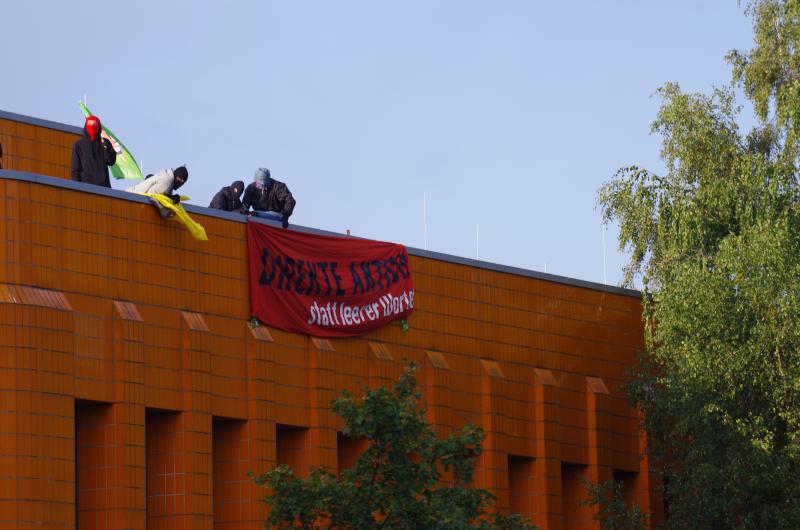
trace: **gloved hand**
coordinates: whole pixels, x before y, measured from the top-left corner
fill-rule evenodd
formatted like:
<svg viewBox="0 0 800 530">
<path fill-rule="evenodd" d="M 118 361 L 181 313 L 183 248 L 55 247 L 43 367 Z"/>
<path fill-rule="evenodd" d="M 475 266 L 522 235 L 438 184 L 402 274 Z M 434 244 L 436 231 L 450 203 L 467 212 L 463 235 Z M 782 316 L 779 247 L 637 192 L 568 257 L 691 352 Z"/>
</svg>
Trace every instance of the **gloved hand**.
<svg viewBox="0 0 800 530">
<path fill-rule="evenodd" d="M 282 218 L 282 226 L 284 229 L 288 228 L 289 224 L 289 220 L 288 222 L 289 217 L 285 215 Z"/>
<path fill-rule="evenodd" d="M 109 151 L 113 151 L 114 149 L 112 145 L 108 139 L 106 138 L 102 138 L 102 143 L 105 149 Z"/>
<path fill-rule="evenodd" d="M 176 194 L 169 195 L 169 197 L 172 200 L 173 204 L 178 204 L 180 201 L 180 195 Z"/>
</svg>

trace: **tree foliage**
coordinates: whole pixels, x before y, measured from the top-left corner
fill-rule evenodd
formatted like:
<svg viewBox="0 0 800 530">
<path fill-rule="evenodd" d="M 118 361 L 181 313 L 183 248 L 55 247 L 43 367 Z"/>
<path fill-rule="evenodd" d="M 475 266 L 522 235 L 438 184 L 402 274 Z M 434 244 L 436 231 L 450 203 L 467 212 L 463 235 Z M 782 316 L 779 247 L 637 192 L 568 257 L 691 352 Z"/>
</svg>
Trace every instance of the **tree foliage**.
<svg viewBox="0 0 800 530">
<path fill-rule="evenodd" d="M 757 0 L 746 5 L 746 13 L 752 17 L 756 43 L 750 52 L 732 51 L 727 57 L 733 68 L 732 83 L 709 94 L 686 94 L 673 82 L 659 89 L 662 105 L 651 129 L 662 136 L 663 175 L 636 166 L 623 168 L 598 193 L 605 220 L 620 223 L 620 247 L 632 253 L 624 275 L 627 284 L 640 277 L 644 290 L 646 349 L 629 392 L 642 410 L 652 453 L 661 461 L 670 528 L 800 528 L 800 319 L 800 194 L 797 171 L 800 142 L 800 0 Z M 748 132 L 741 131 L 737 89 L 753 104 L 757 124 Z"/>
<path fill-rule="evenodd" d="M 635 505 L 629 507 L 626 502 L 624 494 L 625 483 L 613 480 L 609 480 L 598 484 L 585 481 L 588 492 L 588 498 L 579 502 L 584 506 L 598 506 L 599 509 L 592 519 L 600 522 L 602 530 L 645 530 L 649 517 L 641 508 Z"/>
<path fill-rule="evenodd" d="M 355 465 L 336 476 L 321 468 L 312 470 L 308 478 L 299 478 L 286 466 L 278 466 L 255 480 L 268 488 L 267 502 L 271 509 L 269 523 L 275 525 L 298 525 L 302 528 L 317 528 L 363 530 L 383 528 L 417 530 L 461 529 L 465 528 L 519 530 L 534 528 L 517 515 L 510 517 L 492 513 L 493 496 L 486 490 L 468 487 L 473 478 L 475 461 L 480 452 L 484 435 L 481 429 L 469 425 L 445 439 L 438 439 L 419 407 L 420 396 L 413 366 L 408 368 L 391 390 L 383 387 L 368 391 L 360 401 L 347 392 L 332 402 L 333 409 L 344 419 L 343 434 L 349 438 L 367 440 L 368 446 Z M 443 476 L 451 477 L 444 484 Z"/>
</svg>

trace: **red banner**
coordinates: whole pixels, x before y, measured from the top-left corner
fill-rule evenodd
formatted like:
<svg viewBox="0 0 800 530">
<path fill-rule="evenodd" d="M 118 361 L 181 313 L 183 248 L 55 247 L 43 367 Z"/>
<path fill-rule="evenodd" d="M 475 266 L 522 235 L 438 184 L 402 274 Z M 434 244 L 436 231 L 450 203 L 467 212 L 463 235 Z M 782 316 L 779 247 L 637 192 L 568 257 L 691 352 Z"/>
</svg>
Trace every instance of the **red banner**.
<svg viewBox="0 0 800 530">
<path fill-rule="evenodd" d="M 403 245 L 346 237 L 324 236 L 277 228 L 250 221 L 247 228 L 250 276 L 251 313 L 262 322 L 275 328 L 321 337 L 341 337 L 358 335 L 381 327 L 395 319 L 409 315 L 414 310 L 414 292 L 407 251 Z"/>
</svg>

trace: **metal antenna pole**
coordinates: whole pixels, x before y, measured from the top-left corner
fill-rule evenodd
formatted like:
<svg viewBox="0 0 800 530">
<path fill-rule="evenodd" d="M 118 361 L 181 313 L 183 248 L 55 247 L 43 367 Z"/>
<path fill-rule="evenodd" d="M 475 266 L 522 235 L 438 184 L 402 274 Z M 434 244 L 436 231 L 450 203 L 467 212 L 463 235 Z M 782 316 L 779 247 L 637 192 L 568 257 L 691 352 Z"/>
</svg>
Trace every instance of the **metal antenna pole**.
<svg viewBox="0 0 800 530">
<path fill-rule="evenodd" d="M 476 259 L 480 259 L 479 248 L 479 226 L 480 225 L 476 224 Z"/>
<path fill-rule="evenodd" d="M 423 248 L 427 251 L 427 229 L 426 206 L 426 192 L 423 192 L 423 220 L 424 244 Z"/>
<path fill-rule="evenodd" d="M 601 224 L 602 234 L 602 239 L 603 261 L 603 280 L 604 284 L 607 284 L 606 256 L 606 247 L 605 234 L 606 228 L 605 224 Z"/>
</svg>

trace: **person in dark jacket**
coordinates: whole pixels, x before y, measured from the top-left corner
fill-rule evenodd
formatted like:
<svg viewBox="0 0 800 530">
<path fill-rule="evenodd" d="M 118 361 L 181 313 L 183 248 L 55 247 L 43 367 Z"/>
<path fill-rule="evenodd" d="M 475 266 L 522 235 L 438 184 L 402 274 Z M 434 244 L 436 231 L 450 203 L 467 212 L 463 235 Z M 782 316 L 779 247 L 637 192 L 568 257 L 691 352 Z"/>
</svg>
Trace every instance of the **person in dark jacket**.
<svg viewBox="0 0 800 530">
<path fill-rule="evenodd" d="M 264 216 L 281 220 L 283 228 L 288 228 L 288 219 L 292 215 L 296 202 L 288 188 L 284 183 L 271 178 L 269 169 L 260 168 L 255 171 L 254 182 L 249 185 L 245 191 L 240 212 L 247 215 L 251 206 L 256 213 L 263 212 L 273 212 Z"/>
<path fill-rule="evenodd" d="M 244 183 L 241 181 L 235 181 L 229 186 L 223 187 L 213 198 L 208 208 L 218 209 L 226 211 L 237 211 L 241 209 L 242 205 L 240 197 L 244 189 Z"/>
<path fill-rule="evenodd" d="M 73 146 L 71 162 L 71 175 L 73 180 L 111 188 L 110 184 L 108 167 L 114 165 L 116 161 L 116 152 L 108 139 L 102 137 L 102 128 L 100 120 L 95 116 L 88 116 L 83 129 L 84 137 L 76 141 Z"/>
</svg>

